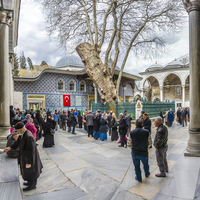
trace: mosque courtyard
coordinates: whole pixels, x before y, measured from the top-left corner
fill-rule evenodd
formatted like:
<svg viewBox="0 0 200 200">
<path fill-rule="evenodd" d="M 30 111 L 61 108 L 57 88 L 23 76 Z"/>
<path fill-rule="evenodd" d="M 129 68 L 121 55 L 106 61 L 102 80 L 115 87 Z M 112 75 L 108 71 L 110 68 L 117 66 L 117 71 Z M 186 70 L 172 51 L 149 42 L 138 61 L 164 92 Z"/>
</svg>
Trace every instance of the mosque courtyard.
<svg viewBox="0 0 200 200">
<path fill-rule="evenodd" d="M 82 129 L 76 129 L 76 135 L 70 134 L 60 129 L 55 135 L 55 147 L 51 148 L 42 148 L 43 137 L 39 142 L 38 150 L 44 167 L 41 175 L 38 180 L 37 189 L 27 192 L 22 192 L 22 196 L 23 200 L 42 200 L 44 199 L 53 200 L 57 199 L 62 200 L 82 200 L 86 199 L 97 200 L 140 200 L 144 199 L 163 200 L 187 200 L 200 199 L 200 178 L 199 174 L 200 162 L 200 158 L 190 157 L 184 157 L 184 154 L 188 139 L 187 127 L 182 127 L 176 123 L 169 130 L 169 137 L 168 146 L 169 144 L 168 156 L 169 172 L 166 178 L 156 178 L 155 174 L 159 172 L 156 161 L 154 148 L 150 149 L 149 154 L 149 160 L 151 175 L 146 179 L 143 173 L 143 182 L 140 183 L 135 180 L 135 174 L 131 156 L 131 150 L 128 148 L 119 148 L 117 142 L 111 142 L 108 135 L 108 141 L 102 141 L 96 140 L 87 137 L 87 133 Z M 20 184 L 22 189 L 23 181 L 20 176 Z M 154 138 L 155 132 L 155 127 L 151 138 Z"/>
</svg>

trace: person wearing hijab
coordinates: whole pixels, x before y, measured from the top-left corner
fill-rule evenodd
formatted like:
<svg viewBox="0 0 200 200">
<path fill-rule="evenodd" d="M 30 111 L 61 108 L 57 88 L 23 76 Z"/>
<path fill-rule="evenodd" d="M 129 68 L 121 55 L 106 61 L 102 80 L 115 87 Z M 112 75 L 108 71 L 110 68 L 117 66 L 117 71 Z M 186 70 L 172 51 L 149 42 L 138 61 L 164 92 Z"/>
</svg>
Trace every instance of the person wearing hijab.
<svg viewBox="0 0 200 200">
<path fill-rule="evenodd" d="M 27 130 L 29 130 L 33 135 L 35 140 L 36 140 L 36 136 L 37 130 L 34 124 L 33 123 L 33 119 L 31 118 L 29 118 L 25 126 Z"/>
<path fill-rule="evenodd" d="M 36 114 L 34 112 L 33 114 L 33 122 L 37 130 L 36 135 L 36 141 L 39 140 L 39 136 L 40 128 L 39 124 L 36 118 Z"/>
<path fill-rule="evenodd" d="M 44 124 L 43 122 L 42 128 L 44 132 L 44 138 L 43 147 L 53 147 L 55 145 L 54 142 L 54 135 L 52 134 L 52 130 L 56 129 L 55 128 L 55 124 L 56 125 L 55 121 L 51 119 L 51 116 L 48 116 L 46 120 L 45 118 Z"/>
<path fill-rule="evenodd" d="M 168 112 L 167 119 L 167 126 L 170 127 L 171 127 L 174 120 L 174 115 L 170 113 L 170 109 Z"/>
<path fill-rule="evenodd" d="M 83 119 L 81 114 L 79 110 L 78 112 L 78 118 L 79 128 L 82 128 L 82 119 Z"/>
<path fill-rule="evenodd" d="M 105 118 L 102 118 L 100 124 L 100 140 L 105 141 L 103 140 L 107 140 L 107 126 L 106 126 L 107 124 L 107 120 L 103 119 Z"/>
<path fill-rule="evenodd" d="M 94 120 L 93 134 L 94 139 L 98 140 L 100 137 L 99 129 L 100 127 L 99 119 L 99 115 L 100 114 L 96 113 L 93 122 Z"/>
<path fill-rule="evenodd" d="M 41 137 L 42 128 L 43 120 L 40 114 L 40 111 L 37 111 L 36 114 L 36 118 L 40 127 L 39 136 L 39 140 Z"/>
</svg>

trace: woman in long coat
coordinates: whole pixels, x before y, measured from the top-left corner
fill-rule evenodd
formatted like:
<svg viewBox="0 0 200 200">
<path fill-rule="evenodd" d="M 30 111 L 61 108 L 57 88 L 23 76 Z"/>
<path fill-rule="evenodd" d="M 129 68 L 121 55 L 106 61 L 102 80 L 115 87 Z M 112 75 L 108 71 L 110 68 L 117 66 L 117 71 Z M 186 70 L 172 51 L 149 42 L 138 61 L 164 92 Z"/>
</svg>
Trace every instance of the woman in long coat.
<svg viewBox="0 0 200 200">
<path fill-rule="evenodd" d="M 99 128 L 100 128 L 99 118 L 99 114 L 97 112 L 96 114 L 93 121 L 94 121 L 93 131 L 93 135 L 94 139 L 98 140 L 96 139 L 100 138 Z"/>
<path fill-rule="evenodd" d="M 87 131 L 87 125 L 86 120 L 87 116 L 87 112 L 84 112 L 83 116 L 84 130 Z"/>
<path fill-rule="evenodd" d="M 112 116 L 111 122 L 112 128 L 111 141 L 117 141 L 118 139 L 117 124 L 117 119 L 115 113 L 113 113 Z"/>
<path fill-rule="evenodd" d="M 29 118 L 25 126 L 27 130 L 29 130 L 33 135 L 36 141 L 36 136 L 37 130 L 34 124 L 33 123 L 33 119 L 31 118 Z"/>
<path fill-rule="evenodd" d="M 56 125 L 55 121 L 51 119 L 51 116 L 48 116 L 47 120 L 45 120 L 45 122 L 43 124 L 44 138 L 43 147 L 53 147 L 55 145 L 54 142 L 54 136 L 51 132 L 51 128 L 53 130 L 55 129 L 55 125 Z"/>
<path fill-rule="evenodd" d="M 80 111 L 78 111 L 78 118 L 79 128 L 82 128 L 82 119 L 83 119 L 81 115 Z"/>
<path fill-rule="evenodd" d="M 39 136 L 40 128 L 39 124 L 36 118 L 36 114 L 33 114 L 33 122 L 37 130 L 36 135 L 36 141 L 39 140 Z"/>
<path fill-rule="evenodd" d="M 42 126 L 43 122 L 44 122 L 40 114 L 40 111 L 37 111 L 36 114 L 36 118 L 40 127 L 39 134 L 39 140 L 41 138 Z"/>
<path fill-rule="evenodd" d="M 105 141 L 103 140 L 107 140 L 107 122 L 103 117 L 100 122 L 100 140 Z"/>
</svg>

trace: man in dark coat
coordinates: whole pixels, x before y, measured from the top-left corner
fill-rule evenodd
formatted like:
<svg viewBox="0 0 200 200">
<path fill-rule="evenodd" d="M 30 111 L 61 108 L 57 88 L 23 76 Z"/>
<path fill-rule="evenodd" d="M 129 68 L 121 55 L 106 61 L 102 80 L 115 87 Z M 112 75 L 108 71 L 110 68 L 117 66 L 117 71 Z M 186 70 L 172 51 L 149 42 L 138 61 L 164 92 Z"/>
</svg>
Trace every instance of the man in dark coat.
<svg viewBox="0 0 200 200">
<path fill-rule="evenodd" d="M 135 179 L 140 182 L 142 182 L 142 179 L 140 165 L 140 160 L 143 164 L 146 178 L 147 177 L 150 175 L 148 160 L 148 143 L 149 131 L 145 129 L 141 128 L 143 127 L 143 120 L 141 119 L 137 119 L 136 122 L 136 129 L 130 132 L 130 136 L 132 143 L 132 155 L 133 163 L 135 167 L 135 172 L 136 176 Z"/>
<path fill-rule="evenodd" d="M 15 143 L 9 147 L 5 148 L 4 151 L 7 152 L 12 149 L 17 149 L 19 146 L 20 158 L 20 168 L 23 179 L 27 181 L 23 184 L 29 186 L 23 189 L 24 191 L 28 191 L 34 189 L 36 189 L 37 180 L 40 175 L 42 171 L 43 166 L 41 162 L 34 138 L 31 132 L 27 130 L 22 122 L 20 122 L 15 125 L 15 129 L 20 136 L 19 137 Z"/>
<path fill-rule="evenodd" d="M 157 163 L 159 167 L 160 173 L 155 175 L 157 177 L 166 177 L 166 172 L 168 173 L 167 153 L 168 147 L 168 143 L 167 145 L 168 139 L 168 130 L 166 126 L 162 124 L 162 118 L 158 117 L 155 121 L 154 123 L 157 128 L 157 130 L 154 141 L 154 146 L 156 149 L 156 155 Z"/>
<path fill-rule="evenodd" d="M 182 125 L 184 128 L 184 121 L 187 127 L 187 120 L 186 119 L 187 111 L 184 107 L 181 113 Z"/>
<path fill-rule="evenodd" d="M 93 138 L 93 132 L 94 120 L 94 116 L 90 110 L 89 113 L 86 118 L 86 121 L 88 129 L 88 137 L 90 137 L 90 134 Z"/>
<path fill-rule="evenodd" d="M 144 113 L 143 116 L 143 129 L 147 129 L 149 131 L 149 135 L 148 144 L 149 148 L 152 148 L 152 144 L 151 133 L 151 121 L 148 116 L 147 113 Z"/>
<path fill-rule="evenodd" d="M 107 118 L 109 130 L 109 136 L 111 136 L 112 132 L 112 122 L 111 124 L 112 117 L 112 113 L 111 111 Z"/>
<path fill-rule="evenodd" d="M 63 111 L 63 115 L 62 113 L 61 117 L 63 130 L 66 130 L 66 123 L 67 117 L 65 111 Z"/>
<path fill-rule="evenodd" d="M 72 134 L 75 134 L 75 128 L 78 122 L 78 118 L 77 117 L 74 113 L 73 111 L 72 111 L 69 117 L 69 122 L 71 127 L 72 126 L 73 127 L 72 132 Z"/>
<path fill-rule="evenodd" d="M 121 145 L 118 146 L 120 147 L 124 147 L 124 144 L 126 149 L 127 145 L 127 142 L 125 138 L 125 136 L 127 132 L 127 125 L 126 120 L 123 116 L 123 113 L 120 113 L 119 117 L 120 121 L 119 122 L 119 126 L 116 127 L 119 129 L 119 132 L 121 140 Z"/>
<path fill-rule="evenodd" d="M 14 125 L 14 121 L 15 113 L 13 109 L 13 106 L 11 104 L 10 109 L 10 124 L 11 126 Z"/>
</svg>

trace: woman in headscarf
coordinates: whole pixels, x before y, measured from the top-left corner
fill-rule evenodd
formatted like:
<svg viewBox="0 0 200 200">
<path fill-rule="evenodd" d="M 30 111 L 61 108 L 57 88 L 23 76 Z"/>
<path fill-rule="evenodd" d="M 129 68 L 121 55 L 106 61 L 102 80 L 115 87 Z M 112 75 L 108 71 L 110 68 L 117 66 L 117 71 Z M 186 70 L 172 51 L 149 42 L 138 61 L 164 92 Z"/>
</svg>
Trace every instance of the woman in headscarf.
<svg viewBox="0 0 200 200">
<path fill-rule="evenodd" d="M 52 130 L 55 130 L 55 125 L 56 125 L 55 121 L 51 119 L 51 116 L 48 116 L 46 120 L 45 118 L 45 120 L 42 127 L 44 132 L 44 138 L 43 147 L 53 147 L 55 145 L 54 142 L 54 134 L 52 134 Z"/>
<path fill-rule="evenodd" d="M 171 127 L 174 120 L 174 115 L 170 113 L 170 109 L 168 112 L 167 119 L 167 126 L 170 127 Z"/>
<path fill-rule="evenodd" d="M 39 140 L 39 136 L 40 128 L 39 124 L 36 118 L 36 114 L 34 112 L 33 114 L 33 122 L 37 130 L 36 135 L 36 141 Z"/>
<path fill-rule="evenodd" d="M 33 136 L 35 139 L 36 141 L 36 136 L 37 130 L 34 124 L 33 123 L 33 119 L 31 118 L 29 118 L 25 126 L 27 130 L 29 130 L 33 135 Z"/>
<path fill-rule="evenodd" d="M 100 124 L 100 140 L 105 141 L 103 140 L 107 140 L 107 120 L 106 120 L 103 118 L 102 117 Z"/>
<path fill-rule="evenodd" d="M 100 138 L 99 128 L 100 128 L 99 118 L 99 114 L 97 113 L 96 112 L 93 122 L 94 122 L 93 131 L 93 135 L 94 139 L 98 140 L 96 139 Z"/>
<path fill-rule="evenodd" d="M 82 119 L 83 119 L 81 115 L 80 111 L 78 111 L 78 118 L 79 128 L 82 128 Z"/>
<path fill-rule="evenodd" d="M 113 113 L 112 116 L 111 122 L 112 128 L 111 141 L 117 141 L 118 139 L 117 124 L 117 119 L 115 113 Z"/>
<path fill-rule="evenodd" d="M 87 131 L 87 126 L 86 122 L 87 112 L 84 112 L 83 116 L 84 130 Z"/>
<path fill-rule="evenodd" d="M 42 126 L 43 122 L 44 122 L 40 114 L 40 111 L 37 111 L 36 114 L 36 118 L 40 127 L 39 136 L 39 140 L 41 138 Z"/>
</svg>

